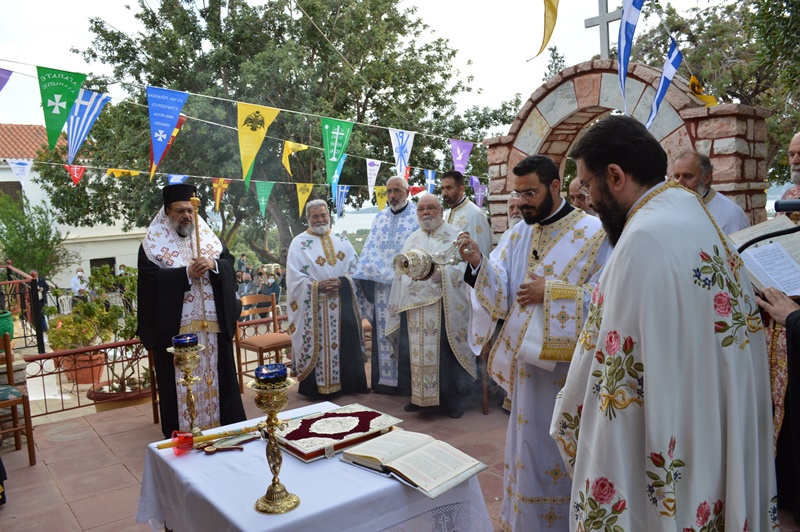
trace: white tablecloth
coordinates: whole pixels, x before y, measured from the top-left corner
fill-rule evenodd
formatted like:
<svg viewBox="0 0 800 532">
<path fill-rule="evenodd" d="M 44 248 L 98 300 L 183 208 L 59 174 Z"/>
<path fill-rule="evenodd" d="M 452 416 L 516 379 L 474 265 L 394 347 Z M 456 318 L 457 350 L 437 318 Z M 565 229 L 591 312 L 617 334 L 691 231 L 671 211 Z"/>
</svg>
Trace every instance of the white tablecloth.
<svg viewBox="0 0 800 532">
<path fill-rule="evenodd" d="M 253 508 L 255 501 L 264 494 L 272 478 L 265 455 L 266 442 L 259 440 L 244 444 L 244 451 L 229 451 L 208 455 L 193 451 L 177 457 L 171 449 L 157 450 L 155 442 L 147 447 L 137 518 L 137 522 L 150 524 L 154 529 L 161 529 L 165 524 L 175 532 L 212 530 L 216 531 L 309 530 L 377 532 L 385 529 L 414 531 L 493 530 L 477 476 L 433 500 L 392 478 L 386 478 L 341 462 L 338 453 L 334 459 L 323 459 L 307 464 L 284 452 L 280 478 L 288 491 L 299 496 L 301 505 L 289 513 L 280 515 L 263 515 Z M 285 418 L 339 408 L 334 403 L 325 402 L 285 412 L 279 416 Z M 219 429 L 227 430 L 256 424 L 263 417 Z"/>
</svg>

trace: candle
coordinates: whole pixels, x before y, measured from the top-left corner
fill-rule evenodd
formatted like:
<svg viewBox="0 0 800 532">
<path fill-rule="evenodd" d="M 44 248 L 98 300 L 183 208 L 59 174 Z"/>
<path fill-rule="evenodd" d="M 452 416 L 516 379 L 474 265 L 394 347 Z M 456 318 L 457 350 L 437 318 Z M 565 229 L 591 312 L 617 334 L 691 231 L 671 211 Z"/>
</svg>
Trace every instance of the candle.
<svg viewBox="0 0 800 532">
<path fill-rule="evenodd" d="M 172 337 L 172 343 L 174 348 L 185 348 L 196 347 L 198 344 L 198 338 L 197 334 L 193 333 L 187 333 L 185 334 L 177 335 Z"/>
<path fill-rule="evenodd" d="M 286 381 L 288 373 L 286 364 L 267 364 L 258 367 L 255 371 L 255 376 L 257 381 L 262 384 L 272 384 Z"/>
</svg>

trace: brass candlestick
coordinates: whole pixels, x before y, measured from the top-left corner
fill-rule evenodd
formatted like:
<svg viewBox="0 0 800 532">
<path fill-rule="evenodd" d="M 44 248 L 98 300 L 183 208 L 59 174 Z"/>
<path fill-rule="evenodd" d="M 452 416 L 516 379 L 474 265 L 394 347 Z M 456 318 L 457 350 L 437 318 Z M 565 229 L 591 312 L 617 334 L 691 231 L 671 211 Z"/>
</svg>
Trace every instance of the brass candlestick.
<svg viewBox="0 0 800 532">
<path fill-rule="evenodd" d="M 285 424 L 278 419 L 277 414 L 284 409 L 288 402 L 288 389 L 296 384 L 296 380 L 287 377 L 285 381 L 268 383 L 256 381 L 250 381 L 247 386 L 256 393 L 255 403 L 259 409 L 267 415 L 267 421 L 259 423 L 259 429 L 263 437 L 267 439 L 266 456 L 273 479 L 265 494 L 256 501 L 254 507 L 258 512 L 268 514 L 282 514 L 291 511 L 301 503 L 299 497 L 288 492 L 278 477 L 282 463 L 282 452 L 279 446 L 275 431 L 283 428 Z"/>
<path fill-rule="evenodd" d="M 186 386 L 186 401 L 188 409 L 190 424 L 190 429 L 194 437 L 201 436 L 202 432 L 195 424 L 197 414 L 196 405 L 196 397 L 193 388 L 194 384 L 202 379 L 192 374 L 194 370 L 200 364 L 200 357 L 199 353 L 205 346 L 198 344 L 193 346 L 168 348 L 167 351 L 173 353 L 175 367 L 183 372 L 183 376 L 178 382 Z"/>
</svg>

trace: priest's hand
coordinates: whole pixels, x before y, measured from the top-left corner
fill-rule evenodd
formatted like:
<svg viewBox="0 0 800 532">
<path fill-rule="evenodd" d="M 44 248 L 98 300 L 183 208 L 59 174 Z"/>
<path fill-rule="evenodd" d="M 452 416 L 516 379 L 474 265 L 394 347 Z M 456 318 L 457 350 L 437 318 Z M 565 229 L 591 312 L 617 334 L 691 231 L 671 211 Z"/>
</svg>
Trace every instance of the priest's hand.
<svg viewBox="0 0 800 532">
<path fill-rule="evenodd" d="M 527 273 L 530 280 L 520 285 L 520 289 L 517 293 L 517 300 L 521 306 L 542 303 L 544 299 L 545 279 L 546 278 L 538 276 L 531 272 Z"/>
<path fill-rule="evenodd" d="M 763 289 L 762 293 L 765 299 L 756 297 L 758 303 L 763 309 L 767 311 L 774 320 L 781 325 L 785 326 L 788 315 L 797 310 L 800 310 L 800 306 L 798 305 L 785 294 L 777 289 L 771 287 Z"/>
<path fill-rule="evenodd" d="M 480 265 L 482 257 L 480 250 L 476 242 L 470 238 L 470 234 L 467 232 L 463 232 L 458 235 L 457 241 L 458 243 L 458 249 L 461 259 L 467 262 L 474 269 Z"/>
<path fill-rule="evenodd" d="M 337 293 L 341 286 L 341 281 L 337 278 L 330 278 L 322 281 L 318 283 L 318 292 L 322 294 L 328 294 Z"/>
<path fill-rule="evenodd" d="M 215 262 L 208 258 L 200 257 L 193 260 L 191 264 L 187 268 L 188 275 L 192 278 L 199 278 L 204 276 L 206 272 L 213 271 L 216 267 Z"/>
</svg>

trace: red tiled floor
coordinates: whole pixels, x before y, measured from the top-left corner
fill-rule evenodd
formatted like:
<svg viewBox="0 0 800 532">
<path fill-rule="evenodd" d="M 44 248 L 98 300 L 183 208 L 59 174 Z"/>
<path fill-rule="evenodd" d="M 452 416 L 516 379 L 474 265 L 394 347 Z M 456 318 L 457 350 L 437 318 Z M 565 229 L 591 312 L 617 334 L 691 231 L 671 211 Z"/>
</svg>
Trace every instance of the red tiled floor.
<svg viewBox="0 0 800 532">
<path fill-rule="evenodd" d="M 7 503 L 0 508 L 0 528 L 5 528 L 6 523 L 16 523 L 20 520 L 40 513 L 49 509 L 54 509 L 65 506 L 66 502 L 55 481 L 46 482 L 24 487 L 9 493 Z M 13 478 L 13 470 L 7 472 L 9 478 L 8 482 L 11 483 Z"/>
<path fill-rule="evenodd" d="M 88 530 L 125 519 L 132 524 L 135 522 L 135 516 L 138 504 L 140 484 L 113 490 L 109 490 L 95 496 L 70 503 L 71 508 L 83 530 Z"/>
<path fill-rule="evenodd" d="M 110 487 L 117 488 L 122 488 L 130 486 L 139 486 L 140 482 L 121 463 L 99 469 L 89 470 L 60 478 L 57 483 L 63 495 L 68 503 L 82 500 L 108 491 Z"/>
<path fill-rule="evenodd" d="M 0 528 L 5 532 L 55 531 L 64 532 L 78 531 L 82 530 L 71 510 L 65 503 L 52 509 L 43 508 L 29 515 L 0 523 Z"/>
</svg>

